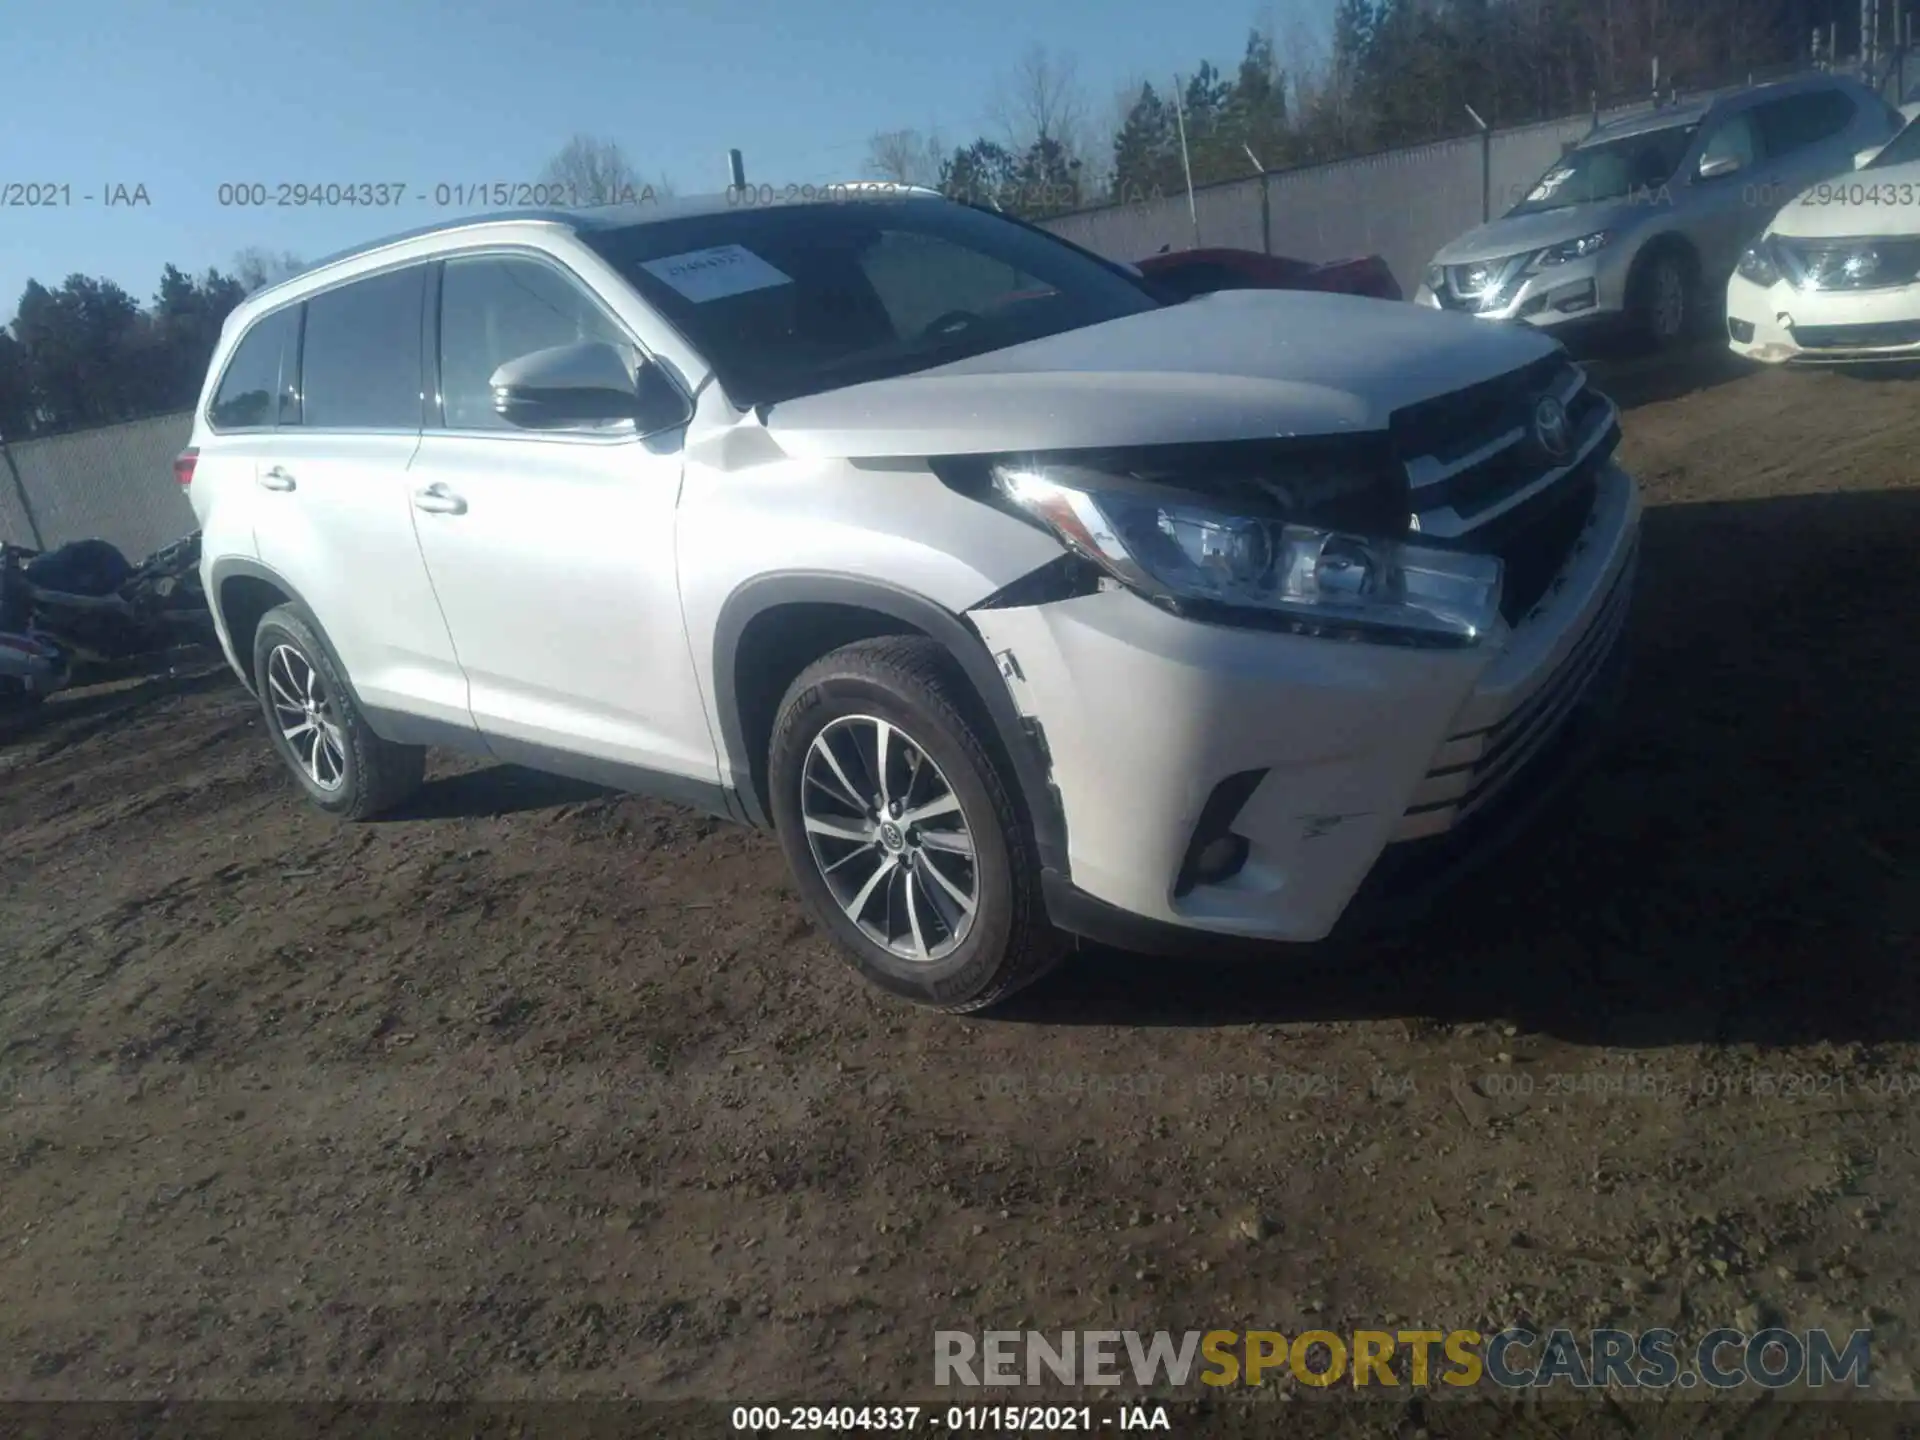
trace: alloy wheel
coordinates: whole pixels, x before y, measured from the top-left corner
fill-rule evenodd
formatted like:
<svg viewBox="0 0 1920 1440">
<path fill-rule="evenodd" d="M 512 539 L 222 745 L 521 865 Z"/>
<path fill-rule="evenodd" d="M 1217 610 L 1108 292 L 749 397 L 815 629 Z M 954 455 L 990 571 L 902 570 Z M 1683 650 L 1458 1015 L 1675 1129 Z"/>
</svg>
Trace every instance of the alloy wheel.
<svg viewBox="0 0 1920 1440">
<path fill-rule="evenodd" d="M 323 792 L 338 791 L 345 782 L 346 768 L 344 734 L 330 697 L 310 660 L 292 645 L 280 644 L 270 652 L 267 668 L 269 699 L 281 736 L 288 744 L 308 779 Z"/>
<path fill-rule="evenodd" d="M 800 810 L 810 852 L 835 902 L 862 933 L 897 957 L 916 962 L 938 961 L 953 953 L 972 929 L 979 901 L 979 881 L 973 836 L 954 789 L 922 746 L 892 722 L 869 715 L 848 715 L 829 722 L 812 741 L 802 765 Z"/>
</svg>

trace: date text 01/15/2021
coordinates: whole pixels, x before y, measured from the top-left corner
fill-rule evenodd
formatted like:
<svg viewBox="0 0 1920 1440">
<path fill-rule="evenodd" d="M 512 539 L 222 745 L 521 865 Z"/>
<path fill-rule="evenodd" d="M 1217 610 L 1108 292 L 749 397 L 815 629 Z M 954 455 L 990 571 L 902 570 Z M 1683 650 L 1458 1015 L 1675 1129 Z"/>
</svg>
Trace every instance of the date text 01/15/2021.
<svg viewBox="0 0 1920 1440">
<path fill-rule="evenodd" d="M 915 1406 L 735 1406 L 731 1412 L 731 1429 L 748 1433 L 777 1434 L 846 1431 L 913 1432 L 925 1425 L 928 1432 L 975 1433 L 1093 1433 L 1097 1431 L 1172 1431 L 1165 1406 L 1146 1404 L 1112 1406 Z"/>
<path fill-rule="evenodd" d="M 144 183 L 102 182 L 77 186 L 67 181 L 0 181 L 0 208 L 70 208 L 76 205 L 96 205 L 106 207 L 148 207 L 152 202 Z"/>
</svg>

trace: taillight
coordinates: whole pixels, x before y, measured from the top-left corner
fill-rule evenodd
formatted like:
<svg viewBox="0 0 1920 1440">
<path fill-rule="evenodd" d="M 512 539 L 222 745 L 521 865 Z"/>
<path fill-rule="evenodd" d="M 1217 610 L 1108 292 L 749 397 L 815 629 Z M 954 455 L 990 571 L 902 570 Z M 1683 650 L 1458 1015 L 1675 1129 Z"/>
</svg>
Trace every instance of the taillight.
<svg viewBox="0 0 1920 1440">
<path fill-rule="evenodd" d="M 198 453 L 197 447 L 188 447 L 173 462 L 174 477 L 182 488 L 190 487 L 193 479 Z"/>
</svg>

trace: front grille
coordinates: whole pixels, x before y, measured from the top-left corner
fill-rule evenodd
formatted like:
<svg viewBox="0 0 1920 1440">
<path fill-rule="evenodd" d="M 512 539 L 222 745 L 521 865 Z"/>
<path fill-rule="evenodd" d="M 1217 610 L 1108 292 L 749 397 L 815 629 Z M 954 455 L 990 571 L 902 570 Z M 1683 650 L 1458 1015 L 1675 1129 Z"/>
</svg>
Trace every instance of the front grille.
<svg viewBox="0 0 1920 1440">
<path fill-rule="evenodd" d="M 1474 537 L 1474 549 L 1496 555 L 1503 561 L 1502 614 L 1510 625 L 1521 625 L 1546 596 L 1593 517 L 1597 494 L 1597 475 L 1602 461 L 1589 461 L 1580 472 L 1503 516 Z"/>
<path fill-rule="evenodd" d="M 1555 671 L 1537 690 L 1491 727 L 1455 734 L 1443 745 L 1427 775 L 1415 791 L 1394 838 L 1404 840 L 1437 834 L 1454 827 L 1493 801 L 1555 738 L 1577 713 L 1619 648 L 1630 605 L 1638 551 L 1630 553 L 1583 636 Z"/>
<path fill-rule="evenodd" d="M 1397 410 L 1388 423 L 1392 440 L 1401 461 L 1411 463 L 1425 456 L 1450 465 L 1502 431 L 1527 424 L 1531 405 L 1540 395 L 1565 382 L 1572 366 L 1558 354 L 1550 355 L 1519 370 Z"/>
<path fill-rule="evenodd" d="M 1557 353 L 1510 374 L 1397 411 L 1388 427 L 1395 454 L 1407 474 L 1412 531 L 1427 541 L 1497 555 L 1505 565 L 1502 610 L 1509 623 L 1519 624 L 1531 613 L 1558 573 L 1591 514 L 1598 475 L 1620 442 L 1618 414 L 1606 398 L 1587 386 L 1583 371 Z M 1560 399 L 1567 415 L 1570 452 L 1555 461 L 1534 434 L 1534 407 L 1547 394 Z"/>
<path fill-rule="evenodd" d="M 1863 350 L 1900 347 L 1920 344 L 1920 322 L 1901 321 L 1844 326 L 1810 326 L 1794 327 L 1791 332 L 1794 342 L 1806 350 Z"/>
</svg>

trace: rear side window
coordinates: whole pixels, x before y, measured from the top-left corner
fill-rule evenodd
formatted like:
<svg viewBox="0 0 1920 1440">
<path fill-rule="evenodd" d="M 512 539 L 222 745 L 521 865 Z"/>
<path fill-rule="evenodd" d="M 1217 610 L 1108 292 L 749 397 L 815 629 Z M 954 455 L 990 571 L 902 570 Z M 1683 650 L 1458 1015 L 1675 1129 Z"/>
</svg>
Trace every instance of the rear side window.
<svg viewBox="0 0 1920 1440">
<path fill-rule="evenodd" d="M 307 304 L 301 371 L 304 426 L 308 428 L 419 429 L 422 415 L 421 337 L 425 266 L 417 266 L 356 281 L 313 297 Z"/>
<path fill-rule="evenodd" d="M 1769 155 L 1781 155 L 1830 139 L 1844 131 L 1853 121 L 1856 111 L 1853 101 L 1840 90 L 1824 90 L 1774 101 L 1757 108 L 1757 119 Z"/>
<path fill-rule="evenodd" d="M 209 410 L 209 420 L 216 430 L 226 431 L 298 423 L 299 417 L 295 367 L 299 334 L 300 307 L 296 305 L 269 314 L 254 323 L 236 347 L 222 377 Z"/>
<path fill-rule="evenodd" d="M 512 429 L 493 409 L 490 379 L 502 363 L 540 350 L 589 340 L 623 346 L 631 344 L 591 296 L 552 266 L 525 257 L 477 256 L 447 260 L 442 275 L 440 330 L 441 389 L 445 424 L 449 429 Z"/>
</svg>

